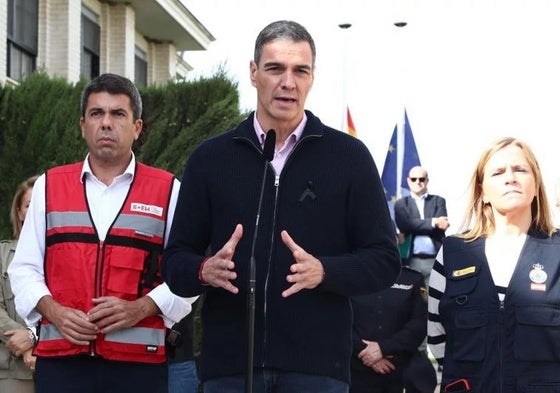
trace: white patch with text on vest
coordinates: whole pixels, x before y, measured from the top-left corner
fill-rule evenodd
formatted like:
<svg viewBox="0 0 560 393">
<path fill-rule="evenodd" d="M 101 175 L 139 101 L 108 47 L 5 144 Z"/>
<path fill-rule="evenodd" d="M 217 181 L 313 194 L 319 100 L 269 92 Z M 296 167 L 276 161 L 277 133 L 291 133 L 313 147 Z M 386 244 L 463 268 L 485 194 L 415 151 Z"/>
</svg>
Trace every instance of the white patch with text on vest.
<svg viewBox="0 0 560 393">
<path fill-rule="evenodd" d="M 152 205 L 148 205 L 140 203 L 136 203 L 132 202 L 131 205 L 131 211 L 142 212 L 154 215 L 161 217 L 163 213 L 163 207 L 156 206 Z"/>
</svg>

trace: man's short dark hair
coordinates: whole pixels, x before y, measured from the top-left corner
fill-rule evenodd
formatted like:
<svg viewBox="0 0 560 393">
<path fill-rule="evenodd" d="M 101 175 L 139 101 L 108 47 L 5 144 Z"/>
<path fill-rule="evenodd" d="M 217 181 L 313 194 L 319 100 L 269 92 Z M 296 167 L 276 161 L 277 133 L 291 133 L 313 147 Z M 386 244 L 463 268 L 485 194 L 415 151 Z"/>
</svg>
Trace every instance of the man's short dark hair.
<svg viewBox="0 0 560 393">
<path fill-rule="evenodd" d="M 298 23 L 293 21 L 283 20 L 273 22 L 266 26 L 259 34 L 255 42 L 254 61 L 258 66 L 262 53 L 262 48 L 267 43 L 279 39 L 288 39 L 297 42 L 308 42 L 311 48 L 313 68 L 315 64 L 316 52 L 315 44 L 313 39 L 305 27 Z"/>
<path fill-rule="evenodd" d="M 85 113 L 89 97 L 93 93 L 106 92 L 110 94 L 126 94 L 130 99 L 130 103 L 133 113 L 134 121 L 140 119 L 142 114 L 142 100 L 139 92 L 135 85 L 128 79 L 120 75 L 109 73 L 105 73 L 91 80 L 84 89 L 81 96 L 81 106 L 80 106 L 82 117 L 85 117 Z"/>
</svg>

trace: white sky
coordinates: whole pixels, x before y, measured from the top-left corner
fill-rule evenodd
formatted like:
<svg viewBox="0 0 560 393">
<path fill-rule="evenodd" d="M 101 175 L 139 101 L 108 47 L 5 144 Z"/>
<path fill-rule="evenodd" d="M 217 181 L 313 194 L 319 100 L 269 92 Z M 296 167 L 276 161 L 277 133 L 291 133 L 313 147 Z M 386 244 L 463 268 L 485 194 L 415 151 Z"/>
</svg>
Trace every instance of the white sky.
<svg viewBox="0 0 560 393">
<path fill-rule="evenodd" d="M 560 101 L 560 0 L 381 0 L 183 0 L 187 7 L 216 38 L 207 51 L 193 53 L 186 59 L 195 69 L 193 77 L 201 75 L 211 76 L 220 64 L 225 64 L 229 75 L 238 82 L 242 109 L 254 109 L 257 95 L 249 80 L 249 62 L 253 54 L 254 41 L 260 29 L 274 20 L 291 19 L 303 24 L 314 38 L 317 49 L 317 65 L 314 85 L 306 106 L 326 124 L 340 129 L 346 95 L 359 138 L 368 145 L 381 174 L 389 141 L 396 122 L 400 120 L 406 107 L 420 158 L 430 175 L 429 192 L 446 197 L 451 225 L 448 235 L 456 230 L 463 216 L 466 188 L 475 164 L 482 150 L 497 137 L 512 136 L 521 138 L 530 144 L 540 162 L 549 196 L 552 202 L 555 180 L 560 177 L 558 123 L 557 116 Z M 403 28 L 395 27 L 393 23 L 402 19 L 409 23 Z M 353 23 L 350 29 L 342 30 L 337 25 L 346 22 Z"/>
</svg>

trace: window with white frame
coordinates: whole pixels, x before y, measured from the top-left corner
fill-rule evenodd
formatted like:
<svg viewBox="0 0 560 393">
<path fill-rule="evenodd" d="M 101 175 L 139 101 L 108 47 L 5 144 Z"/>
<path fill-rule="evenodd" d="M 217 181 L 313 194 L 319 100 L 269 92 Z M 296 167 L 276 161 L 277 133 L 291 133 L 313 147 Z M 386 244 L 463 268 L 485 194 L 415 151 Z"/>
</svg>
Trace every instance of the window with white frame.
<svg viewBox="0 0 560 393">
<path fill-rule="evenodd" d="M 100 75 L 100 29 L 98 21 L 98 16 L 92 11 L 85 7 L 82 7 L 81 30 L 82 53 L 81 56 L 81 76 L 89 80 Z"/>
<path fill-rule="evenodd" d="M 7 73 L 10 78 L 20 81 L 24 79 L 32 73 L 36 68 L 38 24 L 38 0 L 8 0 L 7 37 Z"/>
<path fill-rule="evenodd" d="M 140 47 L 135 47 L 135 84 L 139 86 L 147 86 L 147 78 L 148 68 L 147 57 L 146 52 L 139 48 Z"/>
</svg>

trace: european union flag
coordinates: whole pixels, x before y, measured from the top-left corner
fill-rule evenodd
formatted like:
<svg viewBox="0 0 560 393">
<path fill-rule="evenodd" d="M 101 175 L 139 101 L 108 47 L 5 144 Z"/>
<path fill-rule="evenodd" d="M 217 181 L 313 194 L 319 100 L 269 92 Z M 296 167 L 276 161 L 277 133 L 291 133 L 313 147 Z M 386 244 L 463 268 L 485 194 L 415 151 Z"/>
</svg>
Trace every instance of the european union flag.
<svg viewBox="0 0 560 393">
<path fill-rule="evenodd" d="M 394 221 L 394 207 L 395 203 L 399 198 L 411 194 L 406 180 L 409 171 L 412 167 L 421 165 L 406 110 L 405 108 L 404 117 L 404 121 L 400 128 L 398 123 L 394 129 L 388 149 L 381 178 L 385 190 L 386 198 L 393 221 Z M 401 259 L 406 260 L 410 251 L 411 240 L 411 236 L 407 236 L 398 242 L 399 250 L 401 255 Z M 397 229 L 395 224 L 395 230 Z"/>
<path fill-rule="evenodd" d="M 394 205 L 397 199 L 410 194 L 406 180 L 409 171 L 412 167 L 421 165 L 408 117 L 405 108 L 404 117 L 404 121 L 400 128 L 398 122 L 395 126 L 388 149 L 381 178 L 384 188 L 391 215 L 394 220 Z M 399 183 L 400 187 L 396 187 Z"/>
</svg>

